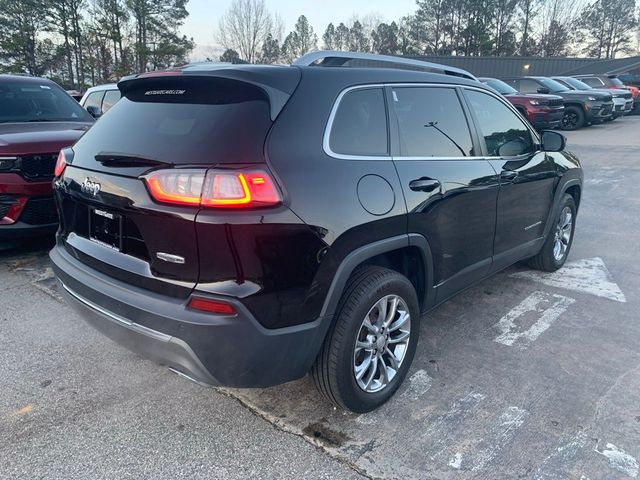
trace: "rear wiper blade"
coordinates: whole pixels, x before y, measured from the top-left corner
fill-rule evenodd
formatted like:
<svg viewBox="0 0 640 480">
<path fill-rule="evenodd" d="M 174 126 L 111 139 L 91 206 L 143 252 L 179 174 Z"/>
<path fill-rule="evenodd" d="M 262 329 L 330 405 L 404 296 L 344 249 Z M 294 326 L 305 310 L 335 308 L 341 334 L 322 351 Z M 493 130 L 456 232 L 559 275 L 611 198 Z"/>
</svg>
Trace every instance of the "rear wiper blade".
<svg viewBox="0 0 640 480">
<path fill-rule="evenodd" d="M 171 163 L 130 154 L 114 153 L 106 152 L 102 152 L 94 156 L 96 161 L 106 166 L 131 167 L 171 165 Z"/>
</svg>

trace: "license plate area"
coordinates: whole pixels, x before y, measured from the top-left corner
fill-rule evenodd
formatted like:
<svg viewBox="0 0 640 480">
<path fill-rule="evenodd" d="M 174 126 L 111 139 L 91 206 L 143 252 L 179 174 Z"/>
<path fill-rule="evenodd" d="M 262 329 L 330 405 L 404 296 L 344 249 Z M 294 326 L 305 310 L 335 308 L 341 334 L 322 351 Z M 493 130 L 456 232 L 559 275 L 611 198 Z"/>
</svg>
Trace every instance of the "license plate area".
<svg viewBox="0 0 640 480">
<path fill-rule="evenodd" d="M 117 251 L 122 251 L 122 228 L 123 220 L 121 215 L 98 208 L 89 208 L 89 236 L 90 240 Z"/>
</svg>

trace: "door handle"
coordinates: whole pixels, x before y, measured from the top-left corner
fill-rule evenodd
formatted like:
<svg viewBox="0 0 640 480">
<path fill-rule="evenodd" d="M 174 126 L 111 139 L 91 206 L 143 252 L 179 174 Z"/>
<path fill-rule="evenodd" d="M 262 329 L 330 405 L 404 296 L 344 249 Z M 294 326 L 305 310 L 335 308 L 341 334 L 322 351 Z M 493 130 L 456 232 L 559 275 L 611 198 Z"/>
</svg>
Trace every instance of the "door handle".
<svg viewBox="0 0 640 480">
<path fill-rule="evenodd" d="M 517 178 L 519 174 L 517 171 L 511 170 L 503 170 L 500 175 L 500 179 L 510 182 L 512 182 Z"/>
<path fill-rule="evenodd" d="M 440 187 L 441 185 L 440 181 L 431 178 L 425 177 L 421 177 L 423 178 L 412 180 L 409 184 L 409 188 L 414 191 L 430 192 Z"/>
</svg>

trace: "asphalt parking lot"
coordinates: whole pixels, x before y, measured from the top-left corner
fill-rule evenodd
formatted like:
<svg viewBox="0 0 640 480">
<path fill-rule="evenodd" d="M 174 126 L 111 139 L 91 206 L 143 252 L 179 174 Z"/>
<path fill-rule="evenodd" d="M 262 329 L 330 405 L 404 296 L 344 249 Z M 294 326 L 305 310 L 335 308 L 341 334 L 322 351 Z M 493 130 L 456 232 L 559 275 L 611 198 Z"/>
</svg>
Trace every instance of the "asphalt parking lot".
<svg viewBox="0 0 640 480">
<path fill-rule="evenodd" d="M 573 247 L 566 267 L 555 274 L 539 274 L 517 265 L 450 300 L 422 320 L 420 345 L 409 377 L 394 399 L 376 412 L 360 416 L 335 410 L 318 397 L 309 378 L 274 388 L 262 390 L 220 390 L 203 388 L 125 350 L 95 332 L 61 301 L 46 258 L 47 244 L 40 242 L 0 253 L 0 479 L 132 478 L 136 479 L 213 478 L 566 479 L 592 480 L 638 478 L 640 469 L 640 203 L 640 115 L 568 133 L 568 148 L 581 158 L 585 173 L 585 186 Z"/>
</svg>

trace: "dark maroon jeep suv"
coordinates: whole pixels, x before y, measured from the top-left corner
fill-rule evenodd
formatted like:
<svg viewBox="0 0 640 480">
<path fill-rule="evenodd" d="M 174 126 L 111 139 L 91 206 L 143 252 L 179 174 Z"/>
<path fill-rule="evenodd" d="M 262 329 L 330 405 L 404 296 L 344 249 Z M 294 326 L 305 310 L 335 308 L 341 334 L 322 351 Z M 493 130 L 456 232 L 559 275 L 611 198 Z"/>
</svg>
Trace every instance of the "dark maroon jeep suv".
<svg viewBox="0 0 640 480">
<path fill-rule="evenodd" d="M 581 196 L 583 174 L 578 159 L 564 150 L 565 138 L 555 130 L 537 133 L 503 97 L 462 70 L 399 58 L 340 52 L 313 52 L 291 66 L 197 64 L 174 71 L 127 77 L 118 83 L 123 98 L 70 149 L 62 151 L 66 167 L 53 182 L 62 222 L 50 257 L 66 298 L 92 325 L 115 340 L 200 383 L 238 387 L 264 387 L 298 379 L 310 371 L 321 393 L 338 405 L 359 412 L 371 410 L 388 400 L 404 379 L 417 349 L 421 315 L 474 283 L 523 259 L 536 269 L 552 271 L 562 268 L 570 249 Z M 356 67 L 349 62 L 364 58 L 395 67 Z"/>
<path fill-rule="evenodd" d="M 93 119 L 83 108 L 55 83 L 46 79 L 24 76 L 0 75 L 0 245 L 11 244 L 27 237 L 56 232 L 58 218 L 52 194 L 52 181 L 56 162 L 60 149 L 72 145 L 93 124 Z"/>
<path fill-rule="evenodd" d="M 556 95 L 546 94 L 530 94 L 520 93 L 512 87 L 499 79 L 491 78 L 478 78 L 481 82 L 491 87 L 504 96 L 508 101 L 512 103 L 521 114 L 538 130 L 560 127 L 564 112 L 564 103 L 562 97 Z"/>
</svg>

